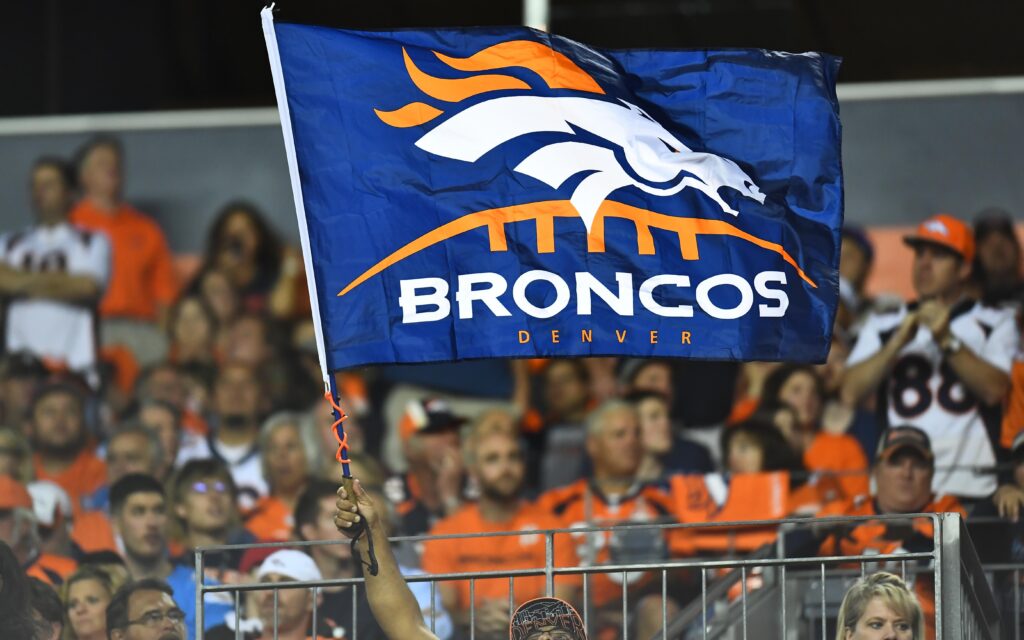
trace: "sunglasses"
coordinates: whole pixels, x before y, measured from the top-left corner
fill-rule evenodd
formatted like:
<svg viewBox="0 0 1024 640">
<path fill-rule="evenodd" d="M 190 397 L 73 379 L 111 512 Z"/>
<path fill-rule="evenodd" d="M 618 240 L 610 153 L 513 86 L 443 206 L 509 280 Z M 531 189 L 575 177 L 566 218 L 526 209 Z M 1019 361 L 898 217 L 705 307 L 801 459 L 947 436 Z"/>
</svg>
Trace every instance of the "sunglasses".
<svg viewBox="0 0 1024 640">
<path fill-rule="evenodd" d="M 201 481 L 191 484 L 191 490 L 196 493 L 203 494 L 225 494 L 229 493 L 228 485 L 222 481 L 207 482 Z"/>
</svg>

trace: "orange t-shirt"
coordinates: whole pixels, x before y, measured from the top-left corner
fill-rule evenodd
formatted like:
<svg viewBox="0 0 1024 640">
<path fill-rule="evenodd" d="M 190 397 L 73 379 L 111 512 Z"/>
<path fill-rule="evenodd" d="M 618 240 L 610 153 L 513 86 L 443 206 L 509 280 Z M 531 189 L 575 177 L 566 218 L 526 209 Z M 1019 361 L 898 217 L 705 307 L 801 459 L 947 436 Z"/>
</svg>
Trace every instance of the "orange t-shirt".
<svg viewBox="0 0 1024 640">
<path fill-rule="evenodd" d="M 105 233 L 112 244 L 112 262 L 111 277 L 99 308 L 103 317 L 123 317 L 149 321 L 157 319 L 158 305 L 170 305 L 177 295 L 178 287 L 171 254 L 162 231 L 152 219 L 124 203 L 115 213 L 110 214 L 100 210 L 89 199 L 84 199 L 75 206 L 70 215 L 71 222 L 84 228 Z"/>
<path fill-rule="evenodd" d="M 545 565 L 545 538 L 541 535 L 525 535 L 441 540 L 431 540 L 424 543 L 421 566 L 429 573 L 444 573 L 515 570 L 520 569 L 543 569 Z M 500 523 L 485 521 L 475 503 L 467 504 L 451 515 L 438 522 L 431 531 L 431 535 L 446 535 L 462 533 L 494 533 L 512 531 L 526 531 L 559 528 L 559 523 L 555 518 L 534 506 L 524 502 L 511 520 Z M 509 582 L 507 578 L 475 580 L 475 597 L 477 605 L 488 600 L 508 601 Z M 544 595 L 544 575 L 515 578 L 514 583 L 514 601 L 519 603 Z M 575 566 L 576 561 L 570 545 L 556 538 L 554 546 L 555 566 Z M 468 610 L 470 601 L 470 584 L 468 580 L 450 582 L 457 588 L 459 610 Z M 555 576 L 555 585 L 575 584 L 576 578 Z"/>
<path fill-rule="evenodd" d="M 845 498 L 850 498 L 869 492 L 869 468 L 868 461 L 858 441 L 848 434 L 834 434 L 819 432 L 815 436 L 811 444 L 804 453 L 804 464 L 809 472 L 841 472 L 835 478 Z"/>
<path fill-rule="evenodd" d="M 26 569 L 25 574 L 30 577 L 35 577 L 56 588 L 60 587 L 64 582 L 77 568 L 77 562 L 70 558 L 43 553 Z"/>
<path fill-rule="evenodd" d="M 247 518 L 244 527 L 250 532 L 261 542 L 281 542 L 293 539 L 294 521 L 292 510 L 282 501 L 272 496 L 265 496 L 257 502 Z"/>
<path fill-rule="evenodd" d="M 59 485 L 68 495 L 71 501 L 74 514 L 81 512 L 81 498 L 92 494 L 107 482 L 107 467 L 105 462 L 96 456 L 94 448 L 90 445 L 83 449 L 68 468 L 58 474 L 49 474 L 43 466 L 41 456 L 37 453 L 32 456 L 37 480 L 49 480 Z"/>
</svg>

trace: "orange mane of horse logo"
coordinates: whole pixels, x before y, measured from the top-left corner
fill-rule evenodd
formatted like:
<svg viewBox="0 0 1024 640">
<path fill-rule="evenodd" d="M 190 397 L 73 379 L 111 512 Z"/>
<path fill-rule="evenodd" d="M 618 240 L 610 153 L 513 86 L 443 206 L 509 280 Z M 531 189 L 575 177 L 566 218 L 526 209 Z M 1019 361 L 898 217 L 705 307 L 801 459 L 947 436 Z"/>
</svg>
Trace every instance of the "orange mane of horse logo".
<svg viewBox="0 0 1024 640">
<path fill-rule="evenodd" d="M 731 160 L 715 154 L 691 150 L 641 108 L 622 100 L 609 100 L 596 80 L 568 57 L 537 41 L 515 40 L 494 45 L 463 59 L 432 53 L 452 70 L 474 74 L 457 78 L 438 78 L 419 69 L 404 46 L 402 51 L 405 67 L 414 85 L 435 102 L 455 105 L 471 97 L 497 92 L 496 96 L 457 110 L 424 133 L 414 145 L 432 155 L 470 163 L 510 140 L 538 133 L 559 132 L 572 135 L 579 128 L 604 139 L 609 147 L 571 140 L 542 145 L 512 169 L 557 189 L 574 176 L 586 173 L 568 200 L 551 200 L 472 212 L 434 229 L 403 246 L 351 281 L 338 295 L 344 295 L 363 282 L 409 256 L 469 230 L 487 226 L 490 251 L 507 251 L 505 224 L 531 220 L 537 225 L 537 253 L 554 252 L 554 217 L 579 217 L 586 227 L 588 252 L 605 251 L 604 219 L 610 216 L 632 220 L 637 231 L 637 250 L 640 255 L 653 255 L 655 250 L 651 227 L 677 232 L 683 260 L 698 260 L 697 235 L 725 235 L 740 238 L 781 255 L 812 288 L 816 285 L 782 246 L 752 235 L 723 220 L 669 216 L 607 199 L 614 190 L 633 187 L 653 196 L 671 196 L 689 188 L 700 192 L 733 217 L 739 214 L 719 193 L 726 187 L 763 205 L 766 198 L 752 178 Z M 429 124 L 447 113 L 444 109 L 417 100 L 393 110 L 374 109 L 379 119 L 390 127 L 407 128 Z M 555 95 L 538 95 L 520 78 L 494 71 L 516 67 L 528 70 L 540 78 Z M 627 167 L 618 158 L 615 149 L 621 148 Z"/>
</svg>

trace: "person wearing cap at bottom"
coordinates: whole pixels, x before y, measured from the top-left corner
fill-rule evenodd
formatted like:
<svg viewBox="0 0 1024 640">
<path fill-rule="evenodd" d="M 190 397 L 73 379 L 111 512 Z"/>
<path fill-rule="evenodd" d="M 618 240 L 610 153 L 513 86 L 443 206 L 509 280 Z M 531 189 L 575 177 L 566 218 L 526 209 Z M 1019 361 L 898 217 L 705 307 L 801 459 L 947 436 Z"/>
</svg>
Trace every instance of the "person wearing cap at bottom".
<svg viewBox="0 0 1024 640">
<path fill-rule="evenodd" d="M 256 572 L 256 579 L 267 586 L 266 590 L 258 590 L 248 602 L 254 604 L 257 610 L 255 614 L 259 621 L 258 629 L 252 629 L 242 635 L 247 640 L 262 640 L 274 638 L 281 640 L 306 640 L 311 635 L 314 596 L 312 588 L 284 588 L 277 590 L 275 617 L 275 599 L 273 585 L 282 582 L 309 582 L 323 580 L 322 576 L 316 564 L 310 556 L 300 551 L 283 548 L 271 554 L 265 559 Z M 205 635 L 206 640 L 232 640 L 235 636 L 235 615 L 230 613 L 224 624 L 210 629 Z M 321 596 L 316 594 L 317 604 L 321 603 Z M 320 632 L 325 630 L 319 629 L 316 638 L 321 638 Z"/>
<path fill-rule="evenodd" d="M 395 536 L 425 535 L 440 519 L 455 512 L 463 504 L 465 475 L 460 447 L 460 429 L 466 420 L 455 415 L 444 400 L 433 397 L 410 402 L 399 426 L 403 452 L 408 463 L 408 471 L 405 475 L 392 477 L 385 481 L 382 492 L 395 506 L 397 517 Z"/>
<path fill-rule="evenodd" d="M 932 491 L 935 457 L 928 435 L 921 429 L 905 425 L 889 429 L 882 436 L 873 470 L 876 489 L 874 495 L 865 495 L 826 506 L 816 517 L 889 515 L 896 514 L 956 512 L 965 517 L 966 512 L 958 500 L 951 495 L 935 495 Z M 817 551 L 822 555 L 855 555 L 896 554 L 904 552 L 930 552 L 933 548 L 933 522 L 929 519 L 917 518 L 910 521 L 866 521 L 849 528 L 829 529 Z M 925 608 L 929 639 L 934 637 L 934 590 L 931 576 L 923 573 L 916 576 L 913 586 Z"/>
<path fill-rule="evenodd" d="M 586 630 L 578 613 L 571 605 L 557 598 L 543 597 L 531 600 L 520 605 L 513 614 L 510 627 L 510 640 L 587 640 Z"/>
<path fill-rule="evenodd" d="M 972 232 L 966 223 L 941 213 L 926 220 L 904 241 L 914 250 L 913 283 L 918 300 L 895 311 L 872 315 L 866 322 L 849 357 L 841 386 L 841 400 L 852 408 L 881 388 L 878 405 L 883 424 L 895 425 L 910 424 L 929 434 L 935 457 L 934 491 L 977 500 L 991 496 L 996 489 L 995 476 L 976 472 L 974 468 L 995 466 L 997 445 L 991 441 L 986 421 L 988 409 L 1001 405 L 1010 389 L 1011 360 L 1018 349 L 1019 335 L 1012 311 L 994 309 L 964 297 L 976 248 Z"/>
</svg>

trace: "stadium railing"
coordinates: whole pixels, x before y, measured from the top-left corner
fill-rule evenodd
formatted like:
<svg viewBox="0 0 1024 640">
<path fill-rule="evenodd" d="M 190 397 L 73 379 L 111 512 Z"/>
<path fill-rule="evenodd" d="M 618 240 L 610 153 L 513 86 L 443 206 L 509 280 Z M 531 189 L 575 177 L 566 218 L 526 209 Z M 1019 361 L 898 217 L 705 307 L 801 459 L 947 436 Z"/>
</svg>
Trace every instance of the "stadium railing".
<svg viewBox="0 0 1024 640">
<path fill-rule="evenodd" d="M 709 523 L 646 523 L 550 530 L 392 538 L 393 544 L 417 546 L 429 540 L 491 538 L 529 535 L 544 536 L 545 564 L 520 570 L 414 575 L 406 581 L 430 584 L 430 602 L 437 602 L 437 584 L 450 581 L 469 581 L 469 627 L 466 638 L 484 638 L 477 632 L 475 586 L 480 580 L 507 579 L 509 615 L 518 603 L 512 599 L 517 579 L 543 577 L 545 594 L 552 595 L 556 578 L 575 575 L 582 584 L 581 614 L 592 638 L 606 617 L 596 615 L 592 601 L 595 576 L 602 574 L 621 584 L 621 595 L 610 608 L 621 615 L 615 624 L 618 638 L 638 637 L 634 628 L 636 605 L 641 597 L 659 601 L 661 629 L 655 638 L 788 640 L 835 637 L 835 621 L 844 593 L 857 577 L 882 569 L 899 574 L 919 592 L 934 589 L 934 617 L 928 618 L 938 640 L 975 638 L 1020 640 L 1022 615 L 1021 588 L 1024 565 L 1006 564 L 982 566 L 960 514 L 947 513 Z M 604 563 L 581 562 L 576 566 L 556 566 L 555 544 L 575 544 L 580 558 L 592 558 L 602 545 L 615 546 L 614 538 L 645 531 L 667 537 L 687 531 L 760 531 L 774 527 L 777 539 L 749 554 L 648 560 L 614 558 Z M 863 524 L 883 524 L 887 529 L 911 526 L 924 520 L 931 524 L 931 550 L 837 556 L 813 554 L 787 558 L 787 544 L 802 533 L 817 541 L 824 534 L 848 531 Z M 274 590 L 275 611 L 273 637 L 277 638 L 277 591 L 290 588 L 314 589 L 311 638 L 318 636 L 317 592 L 324 588 L 350 586 L 354 613 L 363 582 L 361 578 L 287 582 L 205 585 L 197 581 L 195 639 L 203 640 L 203 601 L 209 593 L 231 593 L 236 611 L 240 611 L 241 593 Z M 206 554 L 253 548 L 300 548 L 349 543 L 340 540 L 203 547 L 194 551 L 197 576 L 204 573 Z M 356 619 L 350 621 L 348 640 L 359 640 Z M 646 576 L 642 591 L 634 579 L 639 573 Z M 428 626 L 435 629 L 435 612 L 432 608 Z M 999 599 L 993 596 L 993 585 L 998 587 Z M 245 636 L 236 628 L 236 639 Z"/>
</svg>

